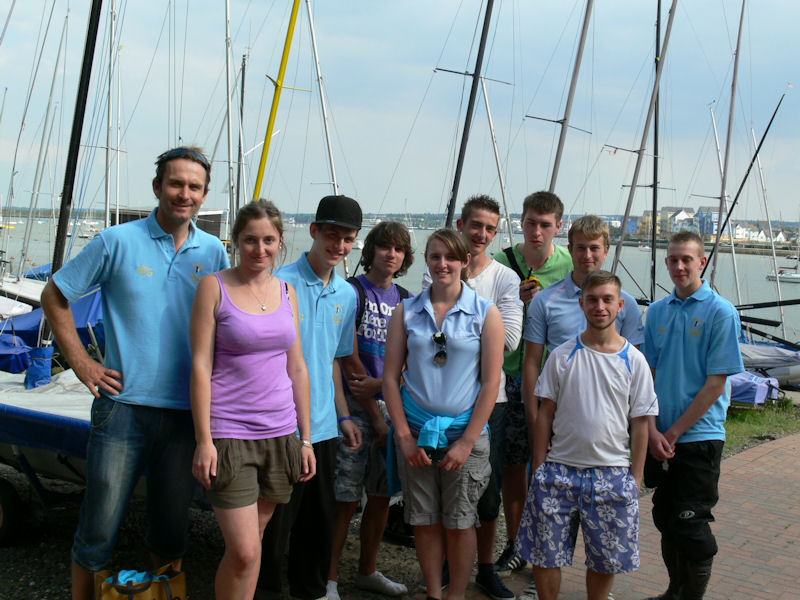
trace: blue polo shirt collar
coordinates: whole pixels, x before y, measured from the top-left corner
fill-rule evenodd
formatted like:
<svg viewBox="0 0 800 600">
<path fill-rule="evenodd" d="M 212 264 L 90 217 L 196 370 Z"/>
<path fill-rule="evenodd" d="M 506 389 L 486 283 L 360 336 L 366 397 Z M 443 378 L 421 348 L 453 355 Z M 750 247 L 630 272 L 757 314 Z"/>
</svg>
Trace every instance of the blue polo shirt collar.
<svg viewBox="0 0 800 600">
<path fill-rule="evenodd" d="M 699 289 L 685 300 L 686 301 L 701 302 L 709 298 L 714 294 L 706 280 L 702 280 L 702 284 Z M 675 287 L 667 300 L 670 304 L 675 302 L 681 303 L 685 302 L 676 296 Z"/>
<path fill-rule="evenodd" d="M 340 277 L 335 273 L 335 269 L 329 281 L 327 286 L 325 286 L 323 280 L 319 277 L 310 264 L 308 257 L 308 251 L 305 251 L 297 262 L 298 269 L 306 286 L 311 287 L 319 286 L 324 288 L 324 293 L 332 293 L 338 291 L 340 286 L 347 281 Z"/>
<path fill-rule="evenodd" d="M 564 285 L 569 297 L 581 297 L 582 291 L 580 287 L 574 282 L 573 276 L 573 270 L 564 278 Z"/>
<path fill-rule="evenodd" d="M 164 230 L 158 221 L 156 215 L 159 207 L 155 207 L 147 217 L 147 225 L 148 231 L 152 239 L 156 239 L 168 237 L 172 238 L 172 235 Z M 193 221 L 190 221 L 189 226 L 189 234 L 187 239 L 181 247 L 181 251 L 185 248 L 194 248 L 199 247 L 199 243 L 197 239 L 196 227 Z"/>
<path fill-rule="evenodd" d="M 471 315 L 479 314 L 478 307 L 478 296 L 476 292 L 462 281 L 462 291 L 455 305 L 448 311 L 448 315 L 459 311 Z M 435 324 L 436 320 L 430 299 L 430 286 L 420 294 L 411 298 L 408 302 L 407 306 L 409 311 L 418 313 L 427 312 Z"/>
</svg>

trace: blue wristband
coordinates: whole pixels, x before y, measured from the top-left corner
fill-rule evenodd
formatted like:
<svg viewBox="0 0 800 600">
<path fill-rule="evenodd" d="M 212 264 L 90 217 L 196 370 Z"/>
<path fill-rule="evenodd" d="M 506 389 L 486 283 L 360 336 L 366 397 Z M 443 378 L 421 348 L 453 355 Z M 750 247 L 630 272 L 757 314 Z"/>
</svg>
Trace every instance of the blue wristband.
<svg viewBox="0 0 800 600">
<path fill-rule="evenodd" d="M 353 420 L 353 417 L 349 415 L 345 416 L 341 416 L 337 418 L 338 423 L 341 423 L 343 421 L 349 420 Z"/>
</svg>

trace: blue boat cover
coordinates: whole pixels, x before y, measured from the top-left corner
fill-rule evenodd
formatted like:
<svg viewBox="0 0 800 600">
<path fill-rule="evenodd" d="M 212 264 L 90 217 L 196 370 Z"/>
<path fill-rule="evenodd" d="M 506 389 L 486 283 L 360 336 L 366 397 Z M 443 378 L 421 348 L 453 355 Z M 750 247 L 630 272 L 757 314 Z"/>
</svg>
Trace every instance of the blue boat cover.
<svg viewBox="0 0 800 600">
<path fill-rule="evenodd" d="M 4 333 L 0 335 L 0 370 L 11 373 L 20 373 L 26 370 L 31 362 L 30 353 L 31 347 L 22 340 L 21 338 L 10 333 Z"/>
</svg>

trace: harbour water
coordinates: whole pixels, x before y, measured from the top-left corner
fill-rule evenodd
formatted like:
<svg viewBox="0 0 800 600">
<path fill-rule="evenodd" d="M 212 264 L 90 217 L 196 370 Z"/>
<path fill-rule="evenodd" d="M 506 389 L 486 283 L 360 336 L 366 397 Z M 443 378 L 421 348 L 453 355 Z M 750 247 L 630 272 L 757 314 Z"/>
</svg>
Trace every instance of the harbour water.
<svg viewBox="0 0 800 600">
<path fill-rule="evenodd" d="M 766 274 L 773 270 L 771 257 L 736 254 L 736 263 L 739 275 L 740 301 L 737 293 L 734 279 L 732 254 L 724 253 L 719 256 L 715 285 L 718 291 L 735 304 L 773 301 L 777 299 L 776 283 L 766 280 Z M 648 296 L 650 286 L 650 252 L 634 247 L 625 247 L 622 254 L 621 267 L 618 271 L 626 291 L 638 298 Z M 29 248 L 26 256 L 24 269 L 31 268 L 51 261 L 55 236 L 55 221 L 51 219 L 37 219 L 32 224 Z M 776 320 L 783 319 L 787 329 L 786 338 L 794 342 L 800 340 L 800 306 L 789 306 L 782 309 L 776 308 L 749 310 L 741 314 Z M 19 269 L 26 224 L 24 218 L 13 223 L 4 223 L 14 228 L 0 231 L 0 248 L 6 251 L 5 258 L 11 261 L 15 273 Z M 423 254 L 425 241 L 432 230 L 412 230 L 412 242 L 415 248 L 415 261 L 408 273 L 402 280 L 402 284 L 413 292 L 419 291 L 425 266 Z M 294 260 L 311 244 L 307 225 L 298 225 L 286 229 L 287 263 Z M 69 239 L 67 256 L 74 256 L 103 224 L 96 221 L 81 221 L 76 224 Z M 665 249 L 657 249 L 656 283 L 671 291 L 672 287 L 664 262 Z M 784 300 L 800 298 L 800 285 L 784 284 L 781 289 Z M 348 260 L 349 269 L 352 274 L 360 258 L 360 250 L 353 250 Z M 498 234 L 490 251 L 495 252 L 508 244 L 507 239 Z M 782 336 L 781 329 L 758 325 L 755 328 Z M 656 293 L 657 299 L 669 293 L 659 287 Z M 787 265 L 791 261 L 778 257 L 778 266 Z M 610 269 L 613 255 L 613 247 L 605 266 Z M 557 243 L 566 245 L 566 238 L 556 238 Z M 363 230 L 359 237 L 363 239 L 367 232 Z M 521 236 L 517 236 L 515 242 L 523 241 Z M 710 276 L 710 267 L 706 275 Z"/>
</svg>

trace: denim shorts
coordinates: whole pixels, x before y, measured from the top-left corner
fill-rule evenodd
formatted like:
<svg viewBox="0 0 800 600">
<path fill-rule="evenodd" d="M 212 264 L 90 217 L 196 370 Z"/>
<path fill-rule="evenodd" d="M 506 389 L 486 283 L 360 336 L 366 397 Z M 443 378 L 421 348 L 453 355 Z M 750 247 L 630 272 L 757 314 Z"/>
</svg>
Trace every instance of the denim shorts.
<svg viewBox="0 0 800 600">
<path fill-rule="evenodd" d="M 352 449 L 346 443 L 344 438 L 340 436 L 337 457 L 334 486 L 337 502 L 358 502 L 362 497 L 362 493 L 378 496 L 388 496 L 388 483 L 386 469 L 386 445 L 378 446 L 375 440 L 375 433 L 370 419 L 366 412 L 355 407 L 355 400 L 348 396 L 348 402 L 352 419 L 362 432 L 362 445 L 357 449 Z M 389 422 L 388 412 L 383 401 L 378 401 L 378 405 L 385 420 Z"/>
<path fill-rule="evenodd" d="M 534 473 L 521 521 L 516 546 L 521 556 L 536 566 L 550 568 L 571 565 L 580 523 L 586 548 L 586 567 L 599 573 L 611 574 L 628 572 L 638 569 L 640 565 L 638 538 L 639 526 L 638 489 L 628 467 L 577 468 L 558 463 L 545 462 Z"/>
<path fill-rule="evenodd" d="M 432 525 L 441 522 L 446 529 L 468 529 L 478 524 L 477 507 L 478 501 L 488 484 L 491 471 L 489 460 L 489 436 L 484 432 L 477 440 L 470 455 L 460 470 L 448 471 L 441 469 L 438 465 L 410 467 L 401 451 L 397 454 L 398 473 L 403 488 L 406 522 L 413 526 Z M 439 451 L 438 455 L 443 456 L 445 452 Z"/>
<path fill-rule="evenodd" d="M 91 413 L 91 427 L 87 451 L 87 469 L 86 486 L 71 555 L 75 563 L 92 573 L 106 567 L 116 543 L 119 528 L 132 493 L 140 478 L 145 474 L 147 483 L 147 526 L 145 544 L 148 550 L 165 561 L 183 557 L 187 545 L 188 509 L 196 487 L 191 468 L 195 444 L 191 411 L 150 407 L 123 403 L 102 396 L 94 400 Z"/>
</svg>

